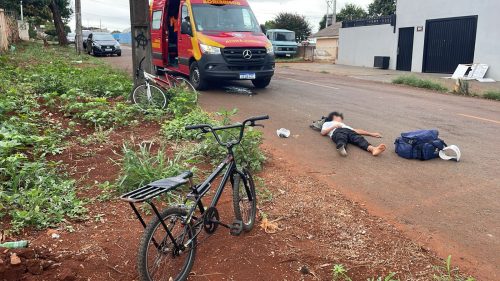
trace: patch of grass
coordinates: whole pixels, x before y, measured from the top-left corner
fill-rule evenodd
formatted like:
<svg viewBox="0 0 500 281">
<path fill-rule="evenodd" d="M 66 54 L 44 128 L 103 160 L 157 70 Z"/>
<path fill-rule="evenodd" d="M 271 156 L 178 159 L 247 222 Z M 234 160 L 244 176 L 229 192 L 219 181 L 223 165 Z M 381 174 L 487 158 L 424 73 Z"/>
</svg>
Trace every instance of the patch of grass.
<svg viewBox="0 0 500 281">
<path fill-rule="evenodd" d="M 475 281 L 474 277 L 465 277 L 461 274 L 457 268 L 452 268 L 451 261 L 451 256 L 448 257 L 442 266 L 433 266 L 433 280 L 440 281 Z M 353 281 L 353 279 L 349 276 L 348 271 L 344 266 L 340 264 L 336 264 L 332 269 L 333 277 L 333 281 Z M 372 278 L 368 278 L 368 281 L 399 281 L 399 279 L 395 279 L 396 273 L 392 272 L 384 276 L 381 276 Z"/>
<path fill-rule="evenodd" d="M 421 79 L 417 77 L 410 75 L 404 75 L 406 76 L 402 76 L 395 78 L 392 82 L 392 83 L 397 84 L 401 84 L 419 88 L 421 88 L 438 91 L 441 92 L 447 92 L 448 90 L 446 87 L 439 83 L 426 79 Z"/>
<path fill-rule="evenodd" d="M 494 100 L 500 101 L 500 91 L 490 91 L 486 92 L 483 96 L 484 98 Z"/>
<path fill-rule="evenodd" d="M 301 57 L 297 57 L 285 58 L 280 57 L 275 59 L 275 61 L 278 63 L 282 63 L 299 62 L 305 62 L 305 60 Z"/>
<path fill-rule="evenodd" d="M 157 180 L 174 176 L 188 169 L 183 163 L 182 158 L 183 154 L 179 153 L 173 158 L 167 157 L 167 149 L 165 145 L 160 145 L 156 148 L 152 142 L 146 142 L 139 144 L 132 142 L 123 144 L 122 153 L 122 159 L 115 163 L 121 166 L 121 173 L 116 185 L 119 192 L 124 193 L 141 187 L 147 184 Z"/>
</svg>

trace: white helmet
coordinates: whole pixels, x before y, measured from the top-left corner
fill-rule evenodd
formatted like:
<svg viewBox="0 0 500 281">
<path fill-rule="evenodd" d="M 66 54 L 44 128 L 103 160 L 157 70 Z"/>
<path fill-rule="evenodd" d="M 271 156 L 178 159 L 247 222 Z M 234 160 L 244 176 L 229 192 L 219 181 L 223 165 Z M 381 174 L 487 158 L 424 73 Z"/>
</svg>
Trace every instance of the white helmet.
<svg viewBox="0 0 500 281">
<path fill-rule="evenodd" d="M 440 158 L 444 160 L 455 160 L 458 162 L 460 161 L 461 155 L 460 149 L 455 145 L 451 145 L 451 146 L 446 147 L 442 150 L 439 153 Z"/>
</svg>

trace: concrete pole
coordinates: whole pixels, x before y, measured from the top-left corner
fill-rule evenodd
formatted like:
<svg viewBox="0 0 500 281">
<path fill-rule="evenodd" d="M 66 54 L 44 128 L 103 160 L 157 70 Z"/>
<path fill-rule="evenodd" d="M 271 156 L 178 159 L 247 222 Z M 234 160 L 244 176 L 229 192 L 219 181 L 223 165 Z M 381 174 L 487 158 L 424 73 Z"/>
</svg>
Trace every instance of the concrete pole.
<svg viewBox="0 0 500 281">
<path fill-rule="evenodd" d="M 23 8 L 23 1 L 20 1 L 20 9 L 21 17 L 21 21 L 24 21 Z"/>
<path fill-rule="evenodd" d="M 328 0 L 326 1 L 327 5 L 327 8 L 325 22 L 325 28 L 329 26 L 328 23 L 329 23 L 328 20 L 329 15 L 330 1 Z"/>
<path fill-rule="evenodd" d="M 76 32 L 75 39 L 75 45 L 77 54 L 81 55 L 83 47 L 82 27 L 81 6 L 81 0 L 75 0 L 75 13 L 76 25 L 75 34 Z"/>
<path fill-rule="evenodd" d="M 336 12 L 337 0 L 333 0 L 333 13 L 332 20 L 332 24 L 335 24 L 336 22 L 336 17 L 337 13 Z"/>
<path fill-rule="evenodd" d="M 150 16 L 149 13 L 149 0 L 129 0 L 130 6 L 131 29 L 132 45 L 133 72 L 134 76 L 134 84 L 137 85 L 143 82 L 135 76 L 135 71 L 138 67 L 141 60 L 145 57 L 145 59 L 142 65 L 142 69 L 152 73 L 151 52 L 151 39 L 149 27 L 150 26 L 149 21 Z"/>
</svg>

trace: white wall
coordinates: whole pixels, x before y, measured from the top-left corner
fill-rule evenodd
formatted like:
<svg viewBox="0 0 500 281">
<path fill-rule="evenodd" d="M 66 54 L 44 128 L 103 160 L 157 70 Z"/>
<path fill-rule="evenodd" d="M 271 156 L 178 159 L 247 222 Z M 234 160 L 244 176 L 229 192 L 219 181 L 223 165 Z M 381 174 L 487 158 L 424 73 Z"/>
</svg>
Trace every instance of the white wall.
<svg viewBox="0 0 500 281">
<path fill-rule="evenodd" d="M 397 28 L 404 27 L 415 27 L 412 71 L 421 72 L 422 68 L 424 48 L 426 20 L 433 19 L 456 17 L 469 16 L 478 15 L 478 21 L 474 63 L 487 63 L 490 67 L 487 76 L 500 81 L 500 33 L 498 19 L 500 16 L 500 1 L 496 0 L 495 1 L 447 0 L 398 0 L 397 9 Z M 398 43 L 396 34 L 393 47 L 395 57 Z M 416 26 L 423 26 L 425 31 L 417 32 Z"/>
<path fill-rule="evenodd" d="M 395 48 L 394 42 L 397 34 L 393 33 L 394 27 L 389 24 L 384 25 L 366 26 L 360 27 L 340 28 L 338 64 L 350 65 L 368 67 L 373 67 L 375 56 L 390 56 L 390 68 L 395 68 L 396 63 Z"/>
</svg>

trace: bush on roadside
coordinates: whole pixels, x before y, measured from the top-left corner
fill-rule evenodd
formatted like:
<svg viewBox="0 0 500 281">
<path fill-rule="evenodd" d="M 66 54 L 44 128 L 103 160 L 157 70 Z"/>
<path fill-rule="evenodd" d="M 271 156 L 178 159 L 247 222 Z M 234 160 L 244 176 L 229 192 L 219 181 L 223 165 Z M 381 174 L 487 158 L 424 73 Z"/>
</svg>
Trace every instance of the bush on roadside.
<svg viewBox="0 0 500 281">
<path fill-rule="evenodd" d="M 20 154 L 14 154 L 4 158 L 0 158 L 0 193 L 0 219 L 5 215 L 9 215 L 11 219 L 10 221 L 13 231 L 16 232 L 27 226 L 33 226 L 38 229 L 54 226 L 60 222 L 64 221 L 65 217 L 75 218 L 80 217 L 85 213 L 85 209 L 81 200 L 77 198 L 74 181 L 69 179 L 58 167 L 61 163 L 55 163 L 43 161 L 30 161 L 26 155 Z"/>
<path fill-rule="evenodd" d="M 392 83 L 397 84 L 401 84 L 419 88 L 421 88 L 438 91 L 440 92 L 444 92 L 448 91 L 448 89 L 439 83 L 429 80 L 425 79 L 421 79 L 411 75 L 405 75 L 407 76 L 402 76 L 395 78 L 392 82 Z"/>
<path fill-rule="evenodd" d="M 206 124 L 214 124 L 214 121 L 207 112 L 204 111 L 198 108 L 189 113 L 178 118 L 173 119 L 165 122 L 162 127 L 162 134 L 169 140 L 200 140 L 203 136 L 199 130 L 192 130 L 188 131 L 184 128 L 189 125 Z"/>
<path fill-rule="evenodd" d="M 500 91 L 490 91 L 486 92 L 483 96 L 484 98 L 494 100 L 500 101 Z"/>
<path fill-rule="evenodd" d="M 178 154 L 173 158 L 168 157 L 167 152 L 167 147 L 163 144 L 159 145 L 157 149 L 152 142 L 145 142 L 137 145 L 132 142 L 123 144 L 122 151 L 122 159 L 116 162 L 121 168 L 120 176 L 117 182 L 117 190 L 122 193 L 134 190 L 154 181 L 165 178 L 174 176 L 188 169 L 188 167 L 183 165 L 182 154 Z"/>
</svg>

